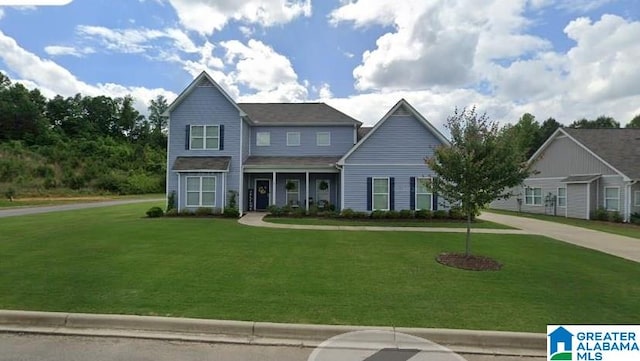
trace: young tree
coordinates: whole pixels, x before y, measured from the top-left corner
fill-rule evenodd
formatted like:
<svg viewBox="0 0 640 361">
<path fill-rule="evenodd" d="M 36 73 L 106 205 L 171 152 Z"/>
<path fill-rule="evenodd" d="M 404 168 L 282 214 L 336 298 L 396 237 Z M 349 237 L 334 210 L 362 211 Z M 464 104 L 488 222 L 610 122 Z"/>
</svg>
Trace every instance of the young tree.
<svg viewBox="0 0 640 361">
<path fill-rule="evenodd" d="M 481 208 L 494 200 L 511 196 L 508 189 L 522 183 L 524 179 L 528 177 L 531 171 L 522 154 L 516 150 L 509 138 L 502 136 L 497 123 L 489 120 L 486 114 L 478 115 L 473 107 L 471 110 L 463 109 L 461 113 L 456 109 L 453 116 L 448 118 L 446 125 L 451 134 L 451 145 L 437 148 L 433 156 L 426 159 L 426 163 L 437 175 L 436 181 L 432 184 L 434 192 L 452 204 L 458 204 L 467 217 L 467 228 L 465 253 L 467 257 L 471 255 L 470 232 L 472 217 L 478 214 Z"/>
</svg>

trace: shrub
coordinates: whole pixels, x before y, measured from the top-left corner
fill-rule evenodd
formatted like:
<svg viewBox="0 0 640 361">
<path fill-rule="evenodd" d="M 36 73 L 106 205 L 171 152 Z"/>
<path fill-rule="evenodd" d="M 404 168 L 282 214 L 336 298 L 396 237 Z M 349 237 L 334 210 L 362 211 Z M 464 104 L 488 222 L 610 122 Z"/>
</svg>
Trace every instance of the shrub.
<svg viewBox="0 0 640 361">
<path fill-rule="evenodd" d="M 313 217 L 318 216 L 319 210 L 318 212 L 318 207 L 315 205 L 311 205 L 309 208 L 308 215 Z"/>
<path fill-rule="evenodd" d="M 454 207 L 449 210 L 449 218 L 453 219 L 454 220 L 461 220 L 466 219 L 466 215 L 463 213 L 461 209 L 457 207 Z"/>
<path fill-rule="evenodd" d="M 622 223 L 624 220 L 623 216 L 621 215 L 619 211 L 609 212 L 609 220 L 616 223 Z"/>
<path fill-rule="evenodd" d="M 179 213 L 177 209 L 175 208 L 171 208 L 173 209 L 168 209 L 165 214 L 165 216 L 170 217 L 175 217 L 179 215 Z"/>
<path fill-rule="evenodd" d="M 389 219 L 398 219 L 400 218 L 400 214 L 398 211 L 394 210 L 390 210 L 386 212 L 386 218 Z"/>
<path fill-rule="evenodd" d="M 183 210 L 178 212 L 177 215 L 182 217 L 186 217 L 195 216 L 195 214 L 194 212 L 187 209 L 183 209 Z"/>
<path fill-rule="evenodd" d="M 285 214 L 283 209 L 275 205 L 271 205 L 268 207 L 268 211 L 272 217 L 281 217 L 285 215 Z"/>
<path fill-rule="evenodd" d="M 12 203 L 16 195 L 16 193 L 15 189 L 11 188 L 10 188 L 6 190 L 4 194 L 7 199 Z"/>
<path fill-rule="evenodd" d="M 436 219 L 447 219 L 448 217 L 448 212 L 445 210 L 437 210 L 433 212 L 433 218 Z"/>
<path fill-rule="evenodd" d="M 433 218 L 433 212 L 430 210 L 424 209 L 420 209 L 422 210 L 417 210 L 415 213 L 415 218 L 429 220 Z"/>
<path fill-rule="evenodd" d="M 167 202 L 167 213 L 172 210 L 176 208 L 176 193 L 177 192 L 173 191 L 168 195 Z"/>
<path fill-rule="evenodd" d="M 159 207 L 151 207 L 146 213 L 147 217 L 152 218 L 156 218 L 161 217 L 164 215 L 164 211 Z"/>
<path fill-rule="evenodd" d="M 640 212 L 636 212 L 632 214 L 630 216 L 630 223 L 640 225 Z"/>
<path fill-rule="evenodd" d="M 228 193 L 228 200 L 227 204 L 229 208 L 233 209 L 237 209 L 237 198 L 238 192 L 234 190 L 229 190 Z"/>
<path fill-rule="evenodd" d="M 347 209 L 343 209 L 340 215 L 343 218 L 349 219 L 353 219 L 355 211 L 354 210 L 350 208 L 345 208 Z"/>
<path fill-rule="evenodd" d="M 605 208 L 601 207 L 599 207 L 592 213 L 591 218 L 595 220 L 606 221 L 610 220 L 609 219 L 609 215 Z"/>
<path fill-rule="evenodd" d="M 296 207 L 298 208 L 292 208 L 289 213 L 289 215 L 293 217 L 300 218 L 306 216 L 306 209 L 305 209 L 301 207 Z"/>
<path fill-rule="evenodd" d="M 196 209 L 194 213 L 197 216 L 209 216 L 214 215 L 214 211 L 212 208 L 206 207 L 200 207 Z"/>
<path fill-rule="evenodd" d="M 415 215 L 414 211 L 408 210 L 401 210 L 399 213 L 399 217 L 403 219 L 411 219 L 415 217 Z"/>
<path fill-rule="evenodd" d="M 371 214 L 371 218 L 374 219 L 383 219 L 387 218 L 387 212 L 382 210 L 374 210 Z"/>
<path fill-rule="evenodd" d="M 238 218 L 240 214 L 237 208 L 225 208 L 224 213 L 223 211 L 223 216 L 227 218 Z"/>
</svg>

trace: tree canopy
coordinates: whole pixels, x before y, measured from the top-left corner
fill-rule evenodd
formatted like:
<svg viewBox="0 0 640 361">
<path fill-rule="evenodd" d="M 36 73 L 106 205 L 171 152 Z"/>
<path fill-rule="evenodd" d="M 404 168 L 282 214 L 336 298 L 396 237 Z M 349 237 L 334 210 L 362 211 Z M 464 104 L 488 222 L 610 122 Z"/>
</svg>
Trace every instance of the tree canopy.
<svg viewBox="0 0 640 361">
<path fill-rule="evenodd" d="M 482 207 L 497 199 L 510 197 L 509 189 L 522 183 L 525 178 L 529 176 L 530 170 L 522 153 L 516 150 L 520 145 L 515 143 L 500 130 L 497 122 L 493 122 L 484 114 L 478 115 L 474 108 L 455 112 L 447 119 L 446 126 L 451 134 L 451 145 L 437 148 L 433 156 L 425 160 L 438 177 L 431 183 L 435 192 L 451 204 L 459 207 L 467 216 L 466 256 L 470 256 L 470 224 L 473 216 L 477 215 Z"/>
<path fill-rule="evenodd" d="M 597 118 L 593 120 L 589 120 L 585 118 L 580 119 L 573 122 L 569 127 L 572 128 L 582 128 L 586 129 L 605 128 L 620 128 L 620 123 L 615 120 L 614 118 L 607 116 L 602 115 Z"/>
</svg>

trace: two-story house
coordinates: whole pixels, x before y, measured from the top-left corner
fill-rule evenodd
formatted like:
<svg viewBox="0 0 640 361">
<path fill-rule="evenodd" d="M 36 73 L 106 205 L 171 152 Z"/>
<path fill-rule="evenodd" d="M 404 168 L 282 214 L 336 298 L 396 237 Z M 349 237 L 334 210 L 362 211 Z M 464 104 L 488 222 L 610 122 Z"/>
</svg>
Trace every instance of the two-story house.
<svg viewBox="0 0 640 361">
<path fill-rule="evenodd" d="M 349 208 L 362 211 L 437 208 L 436 198 L 429 191 L 422 180 L 434 174 L 425 164 L 424 158 L 432 155 L 437 146 L 448 143 L 445 137 L 436 129 L 405 100 L 400 101 L 372 128 L 363 127 L 361 122 L 323 103 L 237 103 L 204 71 L 179 95 L 166 112 L 169 118 L 169 138 L 167 161 L 167 195 L 174 194 L 175 206 L 178 210 L 208 207 L 224 210 L 229 201 L 229 191 L 235 191 L 240 212 L 265 210 L 271 205 L 300 207 L 307 210 L 313 204 L 324 207 L 332 205 L 338 209 Z"/>
</svg>

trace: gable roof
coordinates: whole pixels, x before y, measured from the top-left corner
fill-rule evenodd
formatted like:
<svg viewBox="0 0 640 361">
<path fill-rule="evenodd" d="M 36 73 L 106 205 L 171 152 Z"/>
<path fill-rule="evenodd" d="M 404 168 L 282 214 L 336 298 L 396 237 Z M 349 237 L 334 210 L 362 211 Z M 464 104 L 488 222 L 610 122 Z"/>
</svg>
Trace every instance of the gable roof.
<svg viewBox="0 0 640 361">
<path fill-rule="evenodd" d="M 370 132 L 373 127 L 359 127 L 357 131 L 357 140 L 361 140 L 366 134 Z"/>
<path fill-rule="evenodd" d="M 237 109 L 241 116 L 245 116 L 245 113 L 238 105 L 219 84 L 215 82 L 211 76 L 205 71 L 202 71 L 189 85 L 186 89 L 185 88 L 176 99 L 171 103 L 167 109 L 163 114 L 164 116 L 168 116 L 176 107 L 204 81 L 208 81 L 210 83 Z"/>
<path fill-rule="evenodd" d="M 355 119 L 324 103 L 239 103 L 238 106 L 245 112 L 252 124 L 268 126 L 295 125 L 352 125 L 360 126 L 362 123 Z"/>
<path fill-rule="evenodd" d="M 363 144 L 367 141 L 369 137 L 377 131 L 391 116 L 395 114 L 398 109 L 403 108 L 408 114 L 413 116 L 443 144 L 450 145 L 449 140 L 429 122 L 414 108 L 404 99 L 400 99 L 383 117 L 380 121 L 379 121 L 338 161 L 338 165 L 344 165 L 345 160 Z"/>
<path fill-rule="evenodd" d="M 595 129 L 558 128 L 549 138 L 534 154 L 529 161 L 534 161 L 539 155 L 560 133 L 567 136 L 595 157 L 622 176 L 629 179 L 640 180 L 640 129 L 629 128 Z"/>
</svg>

